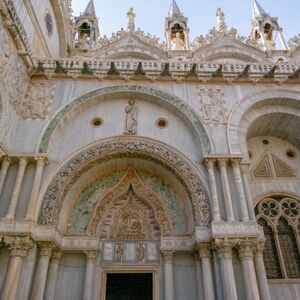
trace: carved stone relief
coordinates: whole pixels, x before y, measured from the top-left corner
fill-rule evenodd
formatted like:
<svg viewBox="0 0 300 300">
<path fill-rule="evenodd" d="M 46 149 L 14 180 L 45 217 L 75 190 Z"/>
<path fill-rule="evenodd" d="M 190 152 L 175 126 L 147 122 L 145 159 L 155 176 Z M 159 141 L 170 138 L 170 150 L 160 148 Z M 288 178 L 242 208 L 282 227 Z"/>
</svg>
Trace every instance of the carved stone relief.
<svg viewBox="0 0 300 300">
<path fill-rule="evenodd" d="M 228 117 L 228 109 L 227 109 L 224 95 L 224 91 L 220 87 L 214 88 L 208 88 L 203 86 L 199 88 L 200 106 L 199 113 L 201 118 L 204 123 L 213 124 L 226 124 Z"/>
<path fill-rule="evenodd" d="M 50 113 L 51 105 L 53 101 L 54 96 L 55 88 L 54 84 L 47 82 L 41 82 L 34 84 L 30 85 L 28 92 L 24 100 L 21 105 L 20 110 L 21 115 L 25 118 L 36 119 L 47 119 Z"/>
<path fill-rule="evenodd" d="M 93 164 L 112 159 L 115 157 L 119 158 L 124 156 L 141 157 L 147 160 L 158 161 L 170 171 L 183 183 L 191 197 L 194 217 L 196 225 L 207 227 L 210 221 L 209 209 L 205 194 L 202 189 L 201 180 L 190 165 L 182 157 L 159 144 L 153 142 L 149 143 L 145 141 L 138 141 L 132 138 L 127 140 L 119 141 L 109 140 L 98 144 L 84 150 L 66 163 L 52 181 L 49 186 L 45 194 L 43 204 L 41 209 L 40 224 L 48 225 L 57 223 L 63 200 L 70 187 L 89 166 L 89 164 Z"/>
<path fill-rule="evenodd" d="M 127 134 L 135 134 L 137 133 L 138 119 L 138 108 L 135 102 L 135 100 L 131 99 L 130 99 L 125 109 L 126 116 L 125 125 L 125 129 L 124 133 Z"/>
</svg>

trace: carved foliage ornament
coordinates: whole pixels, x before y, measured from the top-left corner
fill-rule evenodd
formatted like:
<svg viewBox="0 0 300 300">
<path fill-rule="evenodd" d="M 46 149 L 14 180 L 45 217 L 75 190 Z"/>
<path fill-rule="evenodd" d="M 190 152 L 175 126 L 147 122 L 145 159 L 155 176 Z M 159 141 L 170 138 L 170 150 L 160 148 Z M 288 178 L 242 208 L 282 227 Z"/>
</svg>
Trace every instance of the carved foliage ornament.
<svg viewBox="0 0 300 300">
<path fill-rule="evenodd" d="M 210 217 L 208 203 L 204 192 L 203 192 L 200 179 L 188 162 L 177 154 L 172 152 L 167 148 L 153 142 L 139 141 L 132 139 L 121 141 L 106 141 L 84 150 L 75 156 L 64 165 L 56 176 L 52 181 L 45 194 L 40 217 L 39 223 L 45 225 L 53 225 L 57 224 L 62 203 L 65 194 L 71 185 L 84 171 L 90 167 L 89 164 L 94 164 L 97 162 L 105 161 L 122 156 L 142 157 L 144 159 L 158 161 L 174 173 L 176 177 L 180 178 L 188 188 L 191 195 L 194 216 L 196 225 L 201 226 L 208 227 Z"/>
</svg>

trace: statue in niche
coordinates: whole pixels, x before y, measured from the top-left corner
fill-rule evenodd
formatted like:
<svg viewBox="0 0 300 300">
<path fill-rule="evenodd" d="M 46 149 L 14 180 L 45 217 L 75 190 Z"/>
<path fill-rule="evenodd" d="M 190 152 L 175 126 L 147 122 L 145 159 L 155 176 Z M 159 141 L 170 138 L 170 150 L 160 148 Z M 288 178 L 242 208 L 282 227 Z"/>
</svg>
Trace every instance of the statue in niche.
<svg viewBox="0 0 300 300">
<path fill-rule="evenodd" d="M 121 244 L 117 244 L 116 249 L 115 258 L 116 262 L 122 262 L 124 257 L 124 246 Z"/>
<path fill-rule="evenodd" d="M 125 133 L 128 134 L 135 134 L 137 133 L 138 115 L 138 109 L 135 103 L 135 100 L 131 99 L 130 99 L 125 109 L 126 114 L 125 129 Z"/>
<path fill-rule="evenodd" d="M 143 261 L 145 257 L 145 248 L 144 244 L 138 244 L 137 249 L 137 260 L 139 261 Z"/>
<path fill-rule="evenodd" d="M 172 39 L 172 45 L 173 43 L 174 50 L 185 50 L 185 46 L 184 42 L 181 37 L 180 34 L 180 32 L 176 32 L 175 36 L 176 37 Z"/>
<path fill-rule="evenodd" d="M 85 50 L 89 48 L 88 39 L 88 34 L 86 33 L 84 33 L 80 39 L 77 45 L 78 48 L 82 50 Z"/>
</svg>

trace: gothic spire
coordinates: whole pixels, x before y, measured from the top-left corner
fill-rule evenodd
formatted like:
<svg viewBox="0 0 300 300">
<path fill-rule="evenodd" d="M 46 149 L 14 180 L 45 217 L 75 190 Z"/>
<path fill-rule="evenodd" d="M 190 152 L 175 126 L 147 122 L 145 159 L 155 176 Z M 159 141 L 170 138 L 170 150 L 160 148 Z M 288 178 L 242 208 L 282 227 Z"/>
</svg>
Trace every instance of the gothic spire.
<svg viewBox="0 0 300 300">
<path fill-rule="evenodd" d="M 96 15 L 94 0 L 90 0 L 82 15 L 82 16 L 89 17 L 95 17 Z"/>
<path fill-rule="evenodd" d="M 169 17 L 179 17 L 183 16 L 183 15 L 178 6 L 175 0 L 172 0 L 171 6 L 169 12 Z"/>
<path fill-rule="evenodd" d="M 269 17 L 269 14 L 267 14 L 260 4 L 256 1 L 258 0 L 253 0 L 253 19 L 258 18 L 262 18 Z"/>
</svg>

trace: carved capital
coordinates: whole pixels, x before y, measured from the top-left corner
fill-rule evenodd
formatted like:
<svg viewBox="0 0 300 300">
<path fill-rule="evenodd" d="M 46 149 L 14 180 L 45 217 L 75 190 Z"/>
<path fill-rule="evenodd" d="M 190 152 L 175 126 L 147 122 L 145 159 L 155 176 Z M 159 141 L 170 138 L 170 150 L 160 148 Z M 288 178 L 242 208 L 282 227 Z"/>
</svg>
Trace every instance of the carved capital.
<svg viewBox="0 0 300 300">
<path fill-rule="evenodd" d="M 29 236 L 19 237 L 5 236 L 4 239 L 4 243 L 9 246 L 10 254 L 10 256 L 17 256 L 24 257 L 26 256 L 29 249 L 33 247 L 33 243 Z"/>
<path fill-rule="evenodd" d="M 234 244 L 232 241 L 225 240 L 223 241 L 216 241 L 215 245 L 218 255 L 219 258 L 222 259 L 231 259 L 232 257 L 232 251 Z"/>
<path fill-rule="evenodd" d="M 58 263 L 61 258 L 63 254 L 63 253 L 60 249 L 56 248 L 54 249 L 53 249 L 51 257 L 51 259 L 57 261 Z"/>
<path fill-rule="evenodd" d="M 241 173 L 247 173 L 249 168 L 249 164 L 248 163 L 246 164 L 242 164 L 240 165 Z"/>
<path fill-rule="evenodd" d="M 161 251 L 162 255 L 164 258 L 164 262 L 167 263 L 173 263 L 174 255 L 175 251 L 166 250 L 162 250 L 164 251 Z"/>
<path fill-rule="evenodd" d="M 42 166 L 42 167 L 46 165 L 48 162 L 48 158 L 44 156 L 36 156 L 35 158 L 37 167 L 38 166 Z"/>
<path fill-rule="evenodd" d="M 228 159 L 226 158 L 218 158 L 218 160 L 217 160 L 219 168 L 227 168 L 228 163 Z"/>
<path fill-rule="evenodd" d="M 205 158 L 203 162 L 204 164 L 207 168 L 208 169 L 209 169 L 213 168 L 216 162 L 216 159 L 212 158 Z"/>
<path fill-rule="evenodd" d="M 51 256 L 52 250 L 54 246 L 55 245 L 51 242 L 38 242 L 38 245 L 40 249 L 40 256 L 44 256 L 49 257 Z"/>
<path fill-rule="evenodd" d="M 10 165 L 12 160 L 11 159 L 9 156 L 4 156 L 2 160 L 2 165 L 10 166 L 8 165 Z"/>
<path fill-rule="evenodd" d="M 211 258 L 211 244 L 209 243 L 197 243 L 197 247 L 199 254 L 199 256 L 201 259 L 206 258 Z"/>
<path fill-rule="evenodd" d="M 257 241 L 254 248 L 254 252 L 255 256 L 262 256 L 263 254 L 264 249 L 265 245 L 265 239 L 261 239 Z"/>
<path fill-rule="evenodd" d="M 245 259 L 252 259 L 253 257 L 253 249 L 254 243 L 248 240 L 247 240 L 240 242 L 238 246 L 239 256 L 242 260 Z"/>
<path fill-rule="evenodd" d="M 231 165 L 234 167 L 239 167 L 240 165 L 241 158 L 231 158 Z"/>
<path fill-rule="evenodd" d="M 25 157 L 19 157 L 19 166 L 21 166 L 26 167 L 28 162 L 27 158 Z"/>
<path fill-rule="evenodd" d="M 98 252 L 95 250 L 87 250 L 89 251 L 84 251 L 85 256 L 86 254 L 86 259 L 88 260 L 92 260 L 96 259 Z"/>
</svg>

